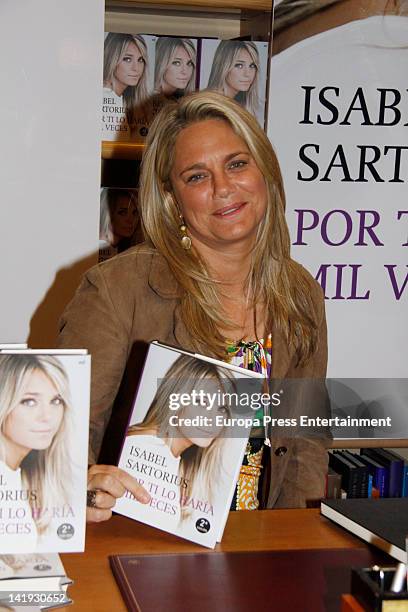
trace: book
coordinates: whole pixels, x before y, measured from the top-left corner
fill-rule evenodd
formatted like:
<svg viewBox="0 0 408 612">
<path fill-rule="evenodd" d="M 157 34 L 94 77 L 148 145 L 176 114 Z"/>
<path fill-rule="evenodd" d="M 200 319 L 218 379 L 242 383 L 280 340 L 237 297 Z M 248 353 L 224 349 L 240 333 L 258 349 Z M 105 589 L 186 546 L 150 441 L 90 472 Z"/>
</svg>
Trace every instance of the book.
<svg viewBox="0 0 408 612">
<path fill-rule="evenodd" d="M 358 497 L 359 485 L 359 478 L 358 467 L 349 459 L 341 455 L 340 453 L 330 452 L 329 455 L 329 465 L 331 468 L 342 476 L 341 485 L 347 496 L 347 498 L 354 498 Z"/>
<path fill-rule="evenodd" d="M 333 499 L 340 498 L 341 494 L 341 474 L 338 473 L 331 468 L 329 468 L 326 477 L 326 482 L 325 499 Z"/>
<path fill-rule="evenodd" d="M 149 347 L 130 418 L 118 465 L 138 480 L 151 496 L 150 504 L 140 504 L 129 492 L 117 500 L 114 511 L 208 547 L 213 547 L 221 538 L 227 518 L 251 427 L 263 425 L 253 416 L 260 407 L 259 401 L 264 380 L 262 375 L 223 362 L 156 343 L 152 343 Z"/>
<path fill-rule="evenodd" d="M 389 474 L 387 468 L 383 465 L 366 455 L 360 454 L 359 457 L 362 462 L 366 464 L 369 470 L 370 474 L 373 478 L 373 485 L 378 491 L 380 497 L 385 497 L 389 487 Z"/>
<path fill-rule="evenodd" d="M 376 546 L 401 562 L 406 563 L 407 557 L 405 538 L 408 533 L 408 498 L 380 498 L 376 499 L 362 499 L 326 500 L 321 502 L 321 514 L 328 518 L 367 542 Z"/>
<path fill-rule="evenodd" d="M 0 353 L 0 424 L 2 430 L 0 472 L 0 553 L 5 554 L 67 552 L 79 552 L 84 550 L 85 534 L 87 475 L 88 459 L 87 455 L 89 420 L 90 382 L 90 356 L 82 350 L 11 350 Z"/>
<path fill-rule="evenodd" d="M 28 348 L 26 343 L 0 343 L 0 352 L 11 350 L 23 350 Z"/>
<path fill-rule="evenodd" d="M 152 118 L 149 109 L 149 100 L 153 94 L 153 82 L 155 49 L 156 37 L 147 35 L 111 32 L 106 32 L 104 40 L 104 56 L 101 116 L 101 139 L 105 141 L 126 142 L 143 142 L 148 132 L 148 125 Z"/>
<path fill-rule="evenodd" d="M 368 468 L 365 463 L 361 462 L 359 455 L 350 452 L 350 451 L 345 450 L 341 451 L 342 455 L 350 460 L 357 466 L 359 479 L 358 497 L 361 498 L 369 497 L 368 493 L 369 483 L 369 472 Z"/>
<path fill-rule="evenodd" d="M 387 497 L 401 497 L 402 486 L 403 482 L 403 471 L 404 461 L 402 457 L 391 451 L 379 448 L 362 448 L 361 453 L 363 455 L 371 457 L 386 467 L 389 472 L 389 480 Z"/>
<path fill-rule="evenodd" d="M 279 611 L 298 611 L 307 612 L 338 609 L 341 594 L 350 589 L 350 567 L 355 566 L 365 567 L 384 562 L 386 555 L 380 551 L 363 547 L 359 549 L 294 550 L 276 551 L 178 553 L 174 554 L 132 554 L 110 555 L 109 560 L 111 569 L 127 608 L 131 612 L 166 610 L 170 612 L 200 612 L 232 610 L 236 612 L 247 612 L 251 610 L 262 612 Z"/>
<path fill-rule="evenodd" d="M 58 554 L 48 554 L 34 553 L 32 554 L 0 555 L 0 605 L 12 602 L 17 606 L 22 603 L 27 604 L 26 594 L 28 590 L 33 604 L 37 595 L 39 596 L 38 603 L 43 610 L 73 603 L 67 594 L 67 590 L 72 580 L 66 576 L 65 570 Z M 51 591 L 52 595 L 47 601 L 47 596 Z"/>
<path fill-rule="evenodd" d="M 408 497 L 408 462 L 404 461 L 403 472 L 402 488 L 401 493 L 401 497 Z"/>
</svg>

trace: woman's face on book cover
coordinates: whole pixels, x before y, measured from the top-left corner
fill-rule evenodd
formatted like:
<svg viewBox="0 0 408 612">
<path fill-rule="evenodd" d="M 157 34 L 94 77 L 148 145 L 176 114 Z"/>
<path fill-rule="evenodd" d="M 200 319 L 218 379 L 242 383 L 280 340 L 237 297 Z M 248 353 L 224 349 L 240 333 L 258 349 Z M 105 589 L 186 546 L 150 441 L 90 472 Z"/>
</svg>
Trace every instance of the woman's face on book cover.
<svg viewBox="0 0 408 612">
<path fill-rule="evenodd" d="M 136 204 L 127 194 L 125 194 L 118 196 L 114 211 L 111 217 L 112 230 L 115 237 L 119 240 L 123 238 L 130 238 L 133 234 L 136 228 L 138 219 Z"/>
<path fill-rule="evenodd" d="M 169 94 L 173 93 L 177 90 L 181 90 L 185 89 L 191 78 L 194 68 L 194 63 L 184 47 L 179 46 L 172 57 L 171 60 L 166 69 L 163 76 L 163 84 L 162 89 L 165 94 Z"/>
<path fill-rule="evenodd" d="M 250 55 L 246 50 L 243 49 L 239 51 L 232 67 L 228 73 L 226 78 L 227 94 L 230 97 L 234 97 L 240 92 L 247 92 L 253 83 L 257 72 L 257 68 Z"/>
<path fill-rule="evenodd" d="M 5 420 L 4 433 L 6 440 L 6 453 L 8 445 L 12 445 L 20 451 L 23 456 L 32 450 L 43 450 L 49 447 L 62 422 L 65 404 L 63 399 L 58 392 L 55 386 L 48 376 L 38 369 L 28 375 L 16 400 L 14 408 Z"/>
<path fill-rule="evenodd" d="M 145 61 L 139 49 L 135 43 L 129 42 L 118 63 L 114 72 L 114 77 L 119 84 L 125 88 L 128 86 L 136 86 L 139 82 L 140 79 L 143 74 L 145 67 Z"/>
<path fill-rule="evenodd" d="M 217 380 L 211 379 L 202 379 L 197 383 L 196 391 L 200 394 L 194 403 L 193 402 L 184 407 L 180 415 L 183 419 L 192 419 L 195 425 L 186 425 L 184 420 L 178 428 L 183 437 L 190 441 L 192 445 L 195 445 L 202 448 L 207 448 L 214 440 L 220 436 L 224 429 L 224 423 L 217 423 L 217 415 L 222 422 L 224 418 L 228 416 L 228 409 L 223 405 L 216 401 L 220 391 L 220 386 Z"/>
</svg>

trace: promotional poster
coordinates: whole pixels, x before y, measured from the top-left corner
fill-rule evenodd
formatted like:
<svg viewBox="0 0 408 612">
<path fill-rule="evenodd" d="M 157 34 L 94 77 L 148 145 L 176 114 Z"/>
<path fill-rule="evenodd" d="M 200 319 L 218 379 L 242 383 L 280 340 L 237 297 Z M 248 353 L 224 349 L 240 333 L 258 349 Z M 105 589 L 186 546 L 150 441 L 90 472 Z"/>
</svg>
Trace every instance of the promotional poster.
<svg viewBox="0 0 408 612">
<path fill-rule="evenodd" d="M 329 341 L 328 376 L 354 378 L 359 377 L 400 378 L 406 377 L 406 350 L 408 335 L 406 320 L 408 289 L 408 215 L 407 204 L 408 156 L 407 144 L 408 100 L 406 77 L 408 50 L 408 17 L 396 14 L 378 15 L 352 21 L 345 15 L 349 22 L 329 29 L 317 10 L 309 19 L 317 33 L 311 36 L 302 29 L 302 21 L 291 20 L 291 37 L 281 30 L 275 38 L 270 74 L 268 135 L 276 151 L 282 169 L 287 201 L 286 214 L 291 236 L 293 258 L 303 264 L 321 285 L 325 293 Z"/>
<path fill-rule="evenodd" d="M 84 550 L 89 416 L 90 376 L 90 356 L 83 354 L 48 354 L 44 351 L 22 351 L 0 354 L 0 404 L 1 408 L 0 443 L 0 537 L 2 554 L 42 552 L 75 552 Z"/>
<path fill-rule="evenodd" d="M 145 505 L 135 500 L 130 493 L 117 500 L 114 511 L 211 548 L 221 539 L 254 415 L 248 404 L 256 391 L 261 391 L 263 376 L 227 364 L 153 343 L 149 349 L 120 458 L 119 466 L 137 479 L 152 497 L 150 503 Z"/>
</svg>

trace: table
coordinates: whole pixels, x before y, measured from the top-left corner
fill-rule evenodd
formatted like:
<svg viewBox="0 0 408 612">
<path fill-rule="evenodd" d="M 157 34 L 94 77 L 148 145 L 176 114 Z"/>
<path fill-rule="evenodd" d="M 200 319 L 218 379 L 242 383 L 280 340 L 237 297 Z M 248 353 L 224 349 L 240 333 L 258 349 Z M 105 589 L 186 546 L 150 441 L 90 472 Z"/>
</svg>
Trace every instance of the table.
<svg viewBox="0 0 408 612">
<path fill-rule="evenodd" d="M 115 515 L 109 522 L 87 525 L 86 553 L 61 555 L 67 574 L 74 582 L 68 591 L 75 605 L 61 609 L 73 612 L 125 612 L 126 608 L 109 567 L 108 555 L 121 553 L 152 554 L 200 552 L 212 554 L 210 550 L 124 517 Z M 376 554 L 363 542 L 321 516 L 319 509 L 294 509 L 292 510 L 276 510 L 231 512 L 227 524 L 222 541 L 214 550 L 221 551 L 322 551 L 329 549 L 333 551 L 359 551 L 373 563 Z M 292 578 L 296 587 L 296 571 Z M 305 608 L 300 612 L 309 612 Z M 383 553 L 378 553 L 380 559 Z"/>
</svg>

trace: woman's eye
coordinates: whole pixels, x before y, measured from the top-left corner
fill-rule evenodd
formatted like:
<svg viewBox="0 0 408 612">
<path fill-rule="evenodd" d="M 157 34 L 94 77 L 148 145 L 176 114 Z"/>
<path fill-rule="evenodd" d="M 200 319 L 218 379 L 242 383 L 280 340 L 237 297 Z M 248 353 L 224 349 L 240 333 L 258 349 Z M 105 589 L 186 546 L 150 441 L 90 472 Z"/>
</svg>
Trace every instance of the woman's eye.
<svg viewBox="0 0 408 612">
<path fill-rule="evenodd" d="M 173 65 L 178 67 L 179 65 L 180 67 L 181 63 L 179 60 L 174 60 L 172 63 Z"/>
<path fill-rule="evenodd" d="M 132 58 L 129 56 L 125 56 L 123 59 L 124 62 L 129 63 L 131 62 Z"/>
<path fill-rule="evenodd" d="M 244 160 L 236 160 L 231 163 L 229 167 L 232 169 L 241 168 L 245 167 L 247 164 L 248 163 Z"/>
<path fill-rule="evenodd" d="M 51 400 L 51 404 L 56 406 L 65 405 L 65 403 L 62 397 L 60 396 L 56 396 Z"/>
<path fill-rule="evenodd" d="M 217 408 L 219 413 L 224 415 L 228 413 L 227 407 L 225 406 L 221 406 Z"/>
<path fill-rule="evenodd" d="M 37 403 L 35 398 L 23 398 L 20 403 L 25 406 L 29 407 L 33 407 L 36 406 Z"/>
<path fill-rule="evenodd" d="M 188 177 L 187 180 L 188 183 L 192 182 L 192 183 L 196 182 L 205 177 L 205 175 L 203 174 L 195 174 Z"/>
<path fill-rule="evenodd" d="M 243 63 L 239 62 L 237 62 L 234 67 L 237 68 L 242 69 L 243 67 Z"/>
<path fill-rule="evenodd" d="M 190 60 L 187 62 L 187 66 L 194 68 L 194 64 L 192 60 Z"/>
<path fill-rule="evenodd" d="M 139 57 L 138 62 L 141 63 L 145 64 L 145 59 L 143 57 Z"/>
<path fill-rule="evenodd" d="M 252 69 L 255 69 L 256 71 L 257 67 L 255 63 L 251 63 L 249 67 Z"/>
</svg>

